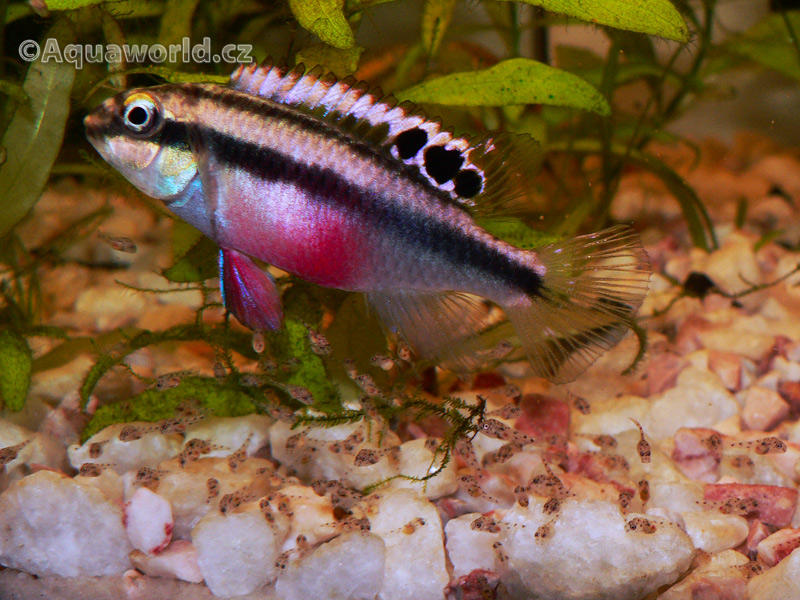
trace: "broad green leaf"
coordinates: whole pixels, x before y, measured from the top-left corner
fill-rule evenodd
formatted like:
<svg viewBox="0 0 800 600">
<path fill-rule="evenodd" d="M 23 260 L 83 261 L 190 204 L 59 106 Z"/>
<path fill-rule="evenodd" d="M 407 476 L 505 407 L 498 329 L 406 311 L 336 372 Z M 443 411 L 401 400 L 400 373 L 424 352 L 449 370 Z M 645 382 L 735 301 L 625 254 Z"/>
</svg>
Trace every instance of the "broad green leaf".
<svg viewBox="0 0 800 600">
<path fill-rule="evenodd" d="M 2 190 L 3 208 L 0 212 L 0 238 L 4 235 L 30 210 L 40 197 L 48 179 L 51 168 L 60 149 L 70 108 L 70 95 L 75 75 L 75 67 L 68 63 L 51 60 L 43 63 L 40 58 L 31 64 L 23 86 L 23 91 L 31 99 L 30 103 L 19 104 L 0 144 L 7 150 L 7 161 L 0 166 L 0 190 Z M 65 21 L 58 21 L 45 37 L 57 39 L 62 46 L 73 41 L 71 25 Z"/>
<path fill-rule="evenodd" d="M 296 55 L 296 62 L 303 63 L 309 68 L 317 65 L 321 65 L 335 74 L 338 78 L 343 78 L 354 73 L 358 68 L 360 57 L 365 48 L 358 46 L 354 46 L 349 49 L 340 49 L 325 45 L 315 45 L 300 50 Z"/>
<path fill-rule="evenodd" d="M 32 354 L 25 339 L 16 332 L 10 330 L 0 331 L 0 400 L 5 407 L 13 411 L 18 411 L 23 408 L 30 383 L 32 364 Z"/>
<path fill-rule="evenodd" d="M 301 26 L 319 37 L 324 42 L 339 49 L 347 49 L 354 46 L 355 40 L 351 29 L 343 13 L 344 0 L 288 0 L 289 5 L 292 12 Z"/>
<path fill-rule="evenodd" d="M 413 102 L 463 106 L 499 106 L 519 104 L 545 104 L 571 107 L 607 115 L 611 112 L 608 103 L 599 91 L 580 77 L 533 60 L 524 58 L 514 58 L 499 63 L 489 69 L 451 74 L 424 82 L 399 94 L 402 98 Z"/>
<path fill-rule="evenodd" d="M 518 0 L 524 3 L 541 7 L 549 11 L 577 18 L 591 23 L 613 27 L 619 29 L 649 34 L 681 42 L 687 42 L 689 38 L 689 31 L 679 12 L 669 0 Z"/>
<path fill-rule="evenodd" d="M 765 67 L 772 69 L 800 81 L 800 56 L 782 14 L 773 14 L 744 34 L 730 39 L 723 44 L 723 49 L 735 54 L 752 60 Z M 795 34 L 800 34 L 800 11 L 787 11 L 786 16 Z"/>
<path fill-rule="evenodd" d="M 179 404 L 186 401 L 196 401 L 214 416 L 226 417 L 241 416 L 255 412 L 251 394 L 256 394 L 248 389 L 211 378 L 197 377 L 186 377 L 175 387 L 163 391 L 147 390 L 126 401 L 106 405 L 98 408 L 82 433 L 81 440 L 83 442 L 102 429 L 114 423 L 138 421 L 152 422 L 174 417 Z"/>
<path fill-rule="evenodd" d="M 218 276 L 218 265 L 219 249 L 217 245 L 204 235 L 200 240 L 195 243 L 176 263 L 162 272 L 163 276 L 171 281 L 179 283 L 190 283 L 204 281 Z"/>
<path fill-rule="evenodd" d="M 172 257 L 176 261 L 183 257 L 187 252 L 201 240 L 203 236 L 201 232 L 191 225 L 181 220 L 175 220 L 172 225 L 171 240 Z"/>
<path fill-rule="evenodd" d="M 427 0 L 423 8 L 422 21 L 422 40 L 426 50 L 431 55 L 435 55 L 438 51 L 439 47 L 452 18 L 454 10 L 458 0 Z"/>
</svg>

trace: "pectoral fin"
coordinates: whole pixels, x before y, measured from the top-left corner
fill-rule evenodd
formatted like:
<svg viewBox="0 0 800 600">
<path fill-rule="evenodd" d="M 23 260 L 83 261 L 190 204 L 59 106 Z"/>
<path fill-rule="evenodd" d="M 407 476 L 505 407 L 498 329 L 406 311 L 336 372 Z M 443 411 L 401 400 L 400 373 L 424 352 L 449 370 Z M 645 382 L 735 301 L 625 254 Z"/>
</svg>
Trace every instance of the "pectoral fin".
<svg viewBox="0 0 800 600">
<path fill-rule="evenodd" d="M 248 256 L 230 249 L 220 249 L 220 275 L 222 295 L 225 306 L 242 324 L 254 331 L 280 329 L 283 319 L 280 294 L 271 275 L 256 265 Z"/>
</svg>

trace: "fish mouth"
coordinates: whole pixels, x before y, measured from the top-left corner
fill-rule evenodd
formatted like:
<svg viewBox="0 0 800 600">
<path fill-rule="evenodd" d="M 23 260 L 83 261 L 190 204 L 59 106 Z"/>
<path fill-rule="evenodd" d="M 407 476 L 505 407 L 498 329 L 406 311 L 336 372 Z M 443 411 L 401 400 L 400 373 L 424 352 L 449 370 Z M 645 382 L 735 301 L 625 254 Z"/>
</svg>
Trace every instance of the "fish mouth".
<svg viewBox="0 0 800 600">
<path fill-rule="evenodd" d="M 86 137 L 93 146 L 97 147 L 103 143 L 103 136 L 101 130 L 100 120 L 97 114 L 91 113 L 84 118 L 84 125 Z"/>
</svg>

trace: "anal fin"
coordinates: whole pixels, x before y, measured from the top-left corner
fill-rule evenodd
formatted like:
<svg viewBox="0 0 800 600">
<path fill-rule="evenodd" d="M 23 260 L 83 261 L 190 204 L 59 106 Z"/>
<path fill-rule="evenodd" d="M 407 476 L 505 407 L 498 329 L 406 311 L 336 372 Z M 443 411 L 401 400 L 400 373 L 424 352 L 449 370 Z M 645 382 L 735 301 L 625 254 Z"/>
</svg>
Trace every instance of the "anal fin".
<svg viewBox="0 0 800 600">
<path fill-rule="evenodd" d="M 488 310 L 479 298 L 465 294 L 452 292 L 425 292 L 409 290 L 383 290 L 366 294 L 370 305 L 387 328 L 404 339 L 416 353 L 444 367 L 457 371 L 474 371 L 486 363 L 486 349 L 478 336 L 489 324 L 487 320 Z"/>
<path fill-rule="evenodd" d="M 227 309 L 244 325 L 253 330 L 278 330 L 281 326 L 283 318 L 280 294 L 271 275 L 256 265 L 248 256 L 230 249 L 221 249 L 219 268 L 223 301 Z"/>
</svg>

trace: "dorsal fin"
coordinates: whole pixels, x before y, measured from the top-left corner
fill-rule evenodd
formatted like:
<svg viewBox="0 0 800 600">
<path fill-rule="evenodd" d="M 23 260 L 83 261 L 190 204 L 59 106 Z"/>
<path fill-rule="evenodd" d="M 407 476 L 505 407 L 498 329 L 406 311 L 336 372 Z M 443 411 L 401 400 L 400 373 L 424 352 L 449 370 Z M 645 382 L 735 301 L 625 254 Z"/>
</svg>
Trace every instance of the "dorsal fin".
<svg viewBox="0 0 800 600">
<path fill-rule="evenodd" d="M 269 58 L 259 66 L 254 63 L 239 66 L 231 77 L 230 86 L 237 90 L 290 106 L 327 121 L 341 130 L 366 141 L 408 166 L 417 170 L 432 186 L 449 195 L 453 200 L 476 216 L 494 216 L 513 201 L 527 196 L 531 186 L 529 178 L 538 168 L 539 144 L 529 136 L 503 133 L 482 135 L 473 139 L 455 136 L 452 131 L 443 129 L 440 121 L 430 118 L 411 102 L 399 102 L 392 97 L 383 97 L 381 91 L 351 77 L 339 79 L 319 66 L 307 71 L 303 64 L 291 69 L 275 65 Z"/>
</svg>

